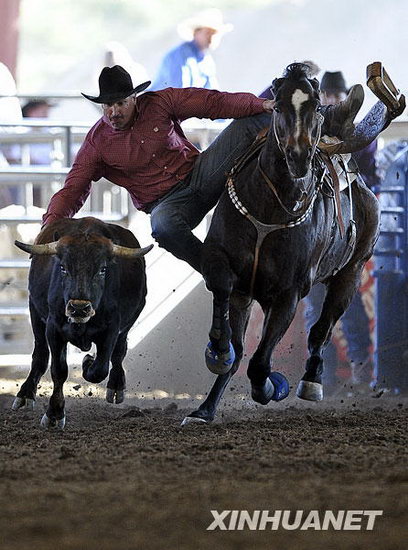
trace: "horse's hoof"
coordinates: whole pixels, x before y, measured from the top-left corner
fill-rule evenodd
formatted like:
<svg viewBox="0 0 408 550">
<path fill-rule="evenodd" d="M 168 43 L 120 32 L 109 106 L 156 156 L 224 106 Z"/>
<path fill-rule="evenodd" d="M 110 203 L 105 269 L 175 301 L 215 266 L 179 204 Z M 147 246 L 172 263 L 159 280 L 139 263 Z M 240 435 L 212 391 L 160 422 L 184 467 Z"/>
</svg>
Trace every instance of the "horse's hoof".
<svg viewBox="0 0 408 550">
<path fill-rule="evenodd" d="M 190 416 L 186 416 L 181 423 L 182 428 L 183 427 L 186 426 L 190 424 L 208 424 L 208 421 L 202 418 Z"/>
<path fill-rule="evenodd" d="M 276 401 L 280 401 L 284 399 L 288 396 L 290 390 L 288 381 L 285 376 L 280 373 L 275 371 L 270 374 L 262 387 L 252 386 L 251 396 L 253 400 L 263 405 L 268 404 L 271 400 Z"/>
<path fill-rule="evenodd" d="M 12 406 L 12 410 L 16 411 L 22 408 L 26 410 L 33 410 L 35 405 L 35 399 L 16 397 L 13 402 Z"/>
<path fill-rule="evenodd" d="M 65 419 L 66 421 L 65 415 L 63 418 L 59 419 L 51 419 L 46 415 L 48 414 L 44 414 L 40 422 L 40 426 L 45 429 L 64 429 L 65 425 Z"/>
<path fill-rule="evenodd" d="M 211 342 L 209 342 L 206 348 L 205 352 L 205 356 L 206 364 L 209 370 L 213 373 L 219 375 L 223 375 L 228 373 L 232 367 L 235 360 L 235 352 L 233 347 L 231 343 L 230 344 L 229 351 L 225 353 L 218 353 L 214 350 Z"/>
<path fill-rule="evenodd" d="M 107 388 L 106 395 L 106 401 L 113 404 L 114 403 L 119 404 L 123 402 L 125 398 L 125 394 L 124 390 L 117 390 L 109 388 Z"/>
<path fill-rule="evenodd" d="M 323 385 L 320 383 L 302 380 L 299 383 L 296 394 L 300 398 L 305 400 L 314 401 L 321 401 L 323 398 Z"/>
</svg>

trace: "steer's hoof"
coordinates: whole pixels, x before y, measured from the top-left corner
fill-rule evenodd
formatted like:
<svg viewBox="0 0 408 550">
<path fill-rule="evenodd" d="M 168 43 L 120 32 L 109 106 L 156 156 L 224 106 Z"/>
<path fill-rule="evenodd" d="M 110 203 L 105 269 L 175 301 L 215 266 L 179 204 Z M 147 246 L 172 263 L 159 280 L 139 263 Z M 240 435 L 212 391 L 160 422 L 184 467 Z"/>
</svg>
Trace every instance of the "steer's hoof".
<svg viewBox="0 0 408 550">
<path fill-rule="evenodd" d="M 125 394 L 124 390 L 117 390 L 109 388 L 107 388 L 106 395 L 106 400 L 108 403 L 112 403 L 119 404 L 123 402 L 125 398 Z"/>
<path fill-rule="evenodd" d="M 271 373 L 265 381 L 264 385 L 259 387 L 254 385 L 252 387 L 251 395 L 253 400 L 263 405 L 268 404 L 271 400 L 276 401 L 280 401 L 286 398 L 289 394 L 290 389 L 288 381 L 284 375 L 276 371 Z"/>
<path fill-rule="evenodd" d="M 302 380 L 299 383 L 296 394 L 300 398 L 305 400 L 314 401 L 321 401 L 323 398 L 323 385 L 320 383 Z"/>
<path fill-rule="evenodd" d="M 50 418 L 45 414 L 44 414 L 40 422 L 40 426 L 45 429 L 64 429 L 65 425 L 65 421 L 66 419 L 64 415 L 64 417 L 60 419 Z"/>
<path fill-rule="evenodd" d="M 186 416 L 181 423 L 181 426 L 186 426 L 190 424 L 208 424 L 207 420 L 206 420 L 202 418 L 190 416 Z"/>
<path fill-rule="evenodd" d="M 16 397 L 13 402 L 12 406 L 12 410 L 16 411 L 22 408 L 26 410 L 33 410 L 35 405 L 35 400 L 33 399 L 22 397 Z"/>
<path fill-rule="evenodd" d="M 229 351 L 225 353 L 218 353 L 214 350 L 211 342 L 209 342 L 206 348 L 205 352 L 205 356 L 206 364 L 209 370 L 213 373 L 219 375 L 223 375 L 228 373 L 232 367 L 235 359 L 235 352 L 233 347 L 230 342 Z"/>
</svg>

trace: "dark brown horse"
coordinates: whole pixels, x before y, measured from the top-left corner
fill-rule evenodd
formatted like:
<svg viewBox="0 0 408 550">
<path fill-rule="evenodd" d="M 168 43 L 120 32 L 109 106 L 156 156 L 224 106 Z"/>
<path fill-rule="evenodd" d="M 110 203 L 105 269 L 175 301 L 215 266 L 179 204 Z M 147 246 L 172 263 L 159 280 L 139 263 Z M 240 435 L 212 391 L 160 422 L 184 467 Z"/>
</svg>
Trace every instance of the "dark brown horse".
<svg viewBox="0 0 408 550">
<path fill-rule="evenodd" d="M 253 300 L 258 301 L 264 312 L 264 322 L 261 340 L 249 363 L 248 372 L 254 401 L 262 404 L 285 398 L 289 392 L 289 383 L 281 373 L 271 372 L 272 352 L 293 320 L 299 301 L 308 294 L 313 284 L 323 282 L 328 288 L 320 318 L 312 328 L 308 338 L 309 357 L 306 364 L 306 371 L 298 387 L 297 394 L 301 399 L 322 400 L 323 351 L 331 336 L 333 327 L 349 305 L 358 286 L 363 265 L 371 255 L 378 234 L 379 214 L 377 200 L 368 188 L 357 179 L 344 191 L 337 193 L 330 176 L 332 165 L 329 158 L 317 148 L 323 118 L 320 112 L 318 80 L 308 78 L 306 66 L 297 63 L 289 66 L 283 77 L 273 81 L 273 91 L 276 103 L 267 137 L 254 147 L 252 155 L 238 163 L 229 176 L 226 190 L 216 208 L 204 247 L 203 272 L 207 287 L 213 294 L 213 317 L 206 357 L 207 366 L 218 376 L 207 398 L 199 408 L 186 418 L 183 423 L 212 421 L 219 401 L 231 377 L 238 369 L 243 353 L 243 343 Z"/>
</svg>

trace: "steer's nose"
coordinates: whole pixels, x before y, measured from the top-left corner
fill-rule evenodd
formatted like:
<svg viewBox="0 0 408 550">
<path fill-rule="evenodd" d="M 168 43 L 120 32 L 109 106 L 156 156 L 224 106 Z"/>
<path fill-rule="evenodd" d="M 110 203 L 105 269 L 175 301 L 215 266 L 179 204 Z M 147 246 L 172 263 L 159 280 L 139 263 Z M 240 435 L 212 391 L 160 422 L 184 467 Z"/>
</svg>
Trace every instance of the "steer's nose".
<svg viewBox="0 0 408 550">
<path fill-rule="evenodd" d="M 91 316 L 93 310 L 91 302 L 86 300 L 69 300 L 66 309 L 67 315 L 74 317 L 87 317 Z"/>
</svg>

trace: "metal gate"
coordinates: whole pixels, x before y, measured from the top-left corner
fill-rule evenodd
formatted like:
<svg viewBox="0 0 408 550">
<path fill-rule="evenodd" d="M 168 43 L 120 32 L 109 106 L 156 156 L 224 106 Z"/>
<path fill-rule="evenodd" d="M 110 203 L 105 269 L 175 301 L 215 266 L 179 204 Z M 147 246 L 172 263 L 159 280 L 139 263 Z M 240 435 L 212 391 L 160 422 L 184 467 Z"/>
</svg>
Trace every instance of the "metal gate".
<svg viewBox="0 0 408 550">
<path fill-rule="evenodd" d="M 380 153 L 379 163 L 382 168 L 382 182 L 378 191 L 378 195 L 381 207 L 381 217 L 380 236 L 375 249 L 376 307 L 377 326 L 376 331 L 376 372 L 378 385 L 397 393 L 408 388 L 408 222 L 408 141 L 399 141 L 391 144 Z"/>
</svg>

